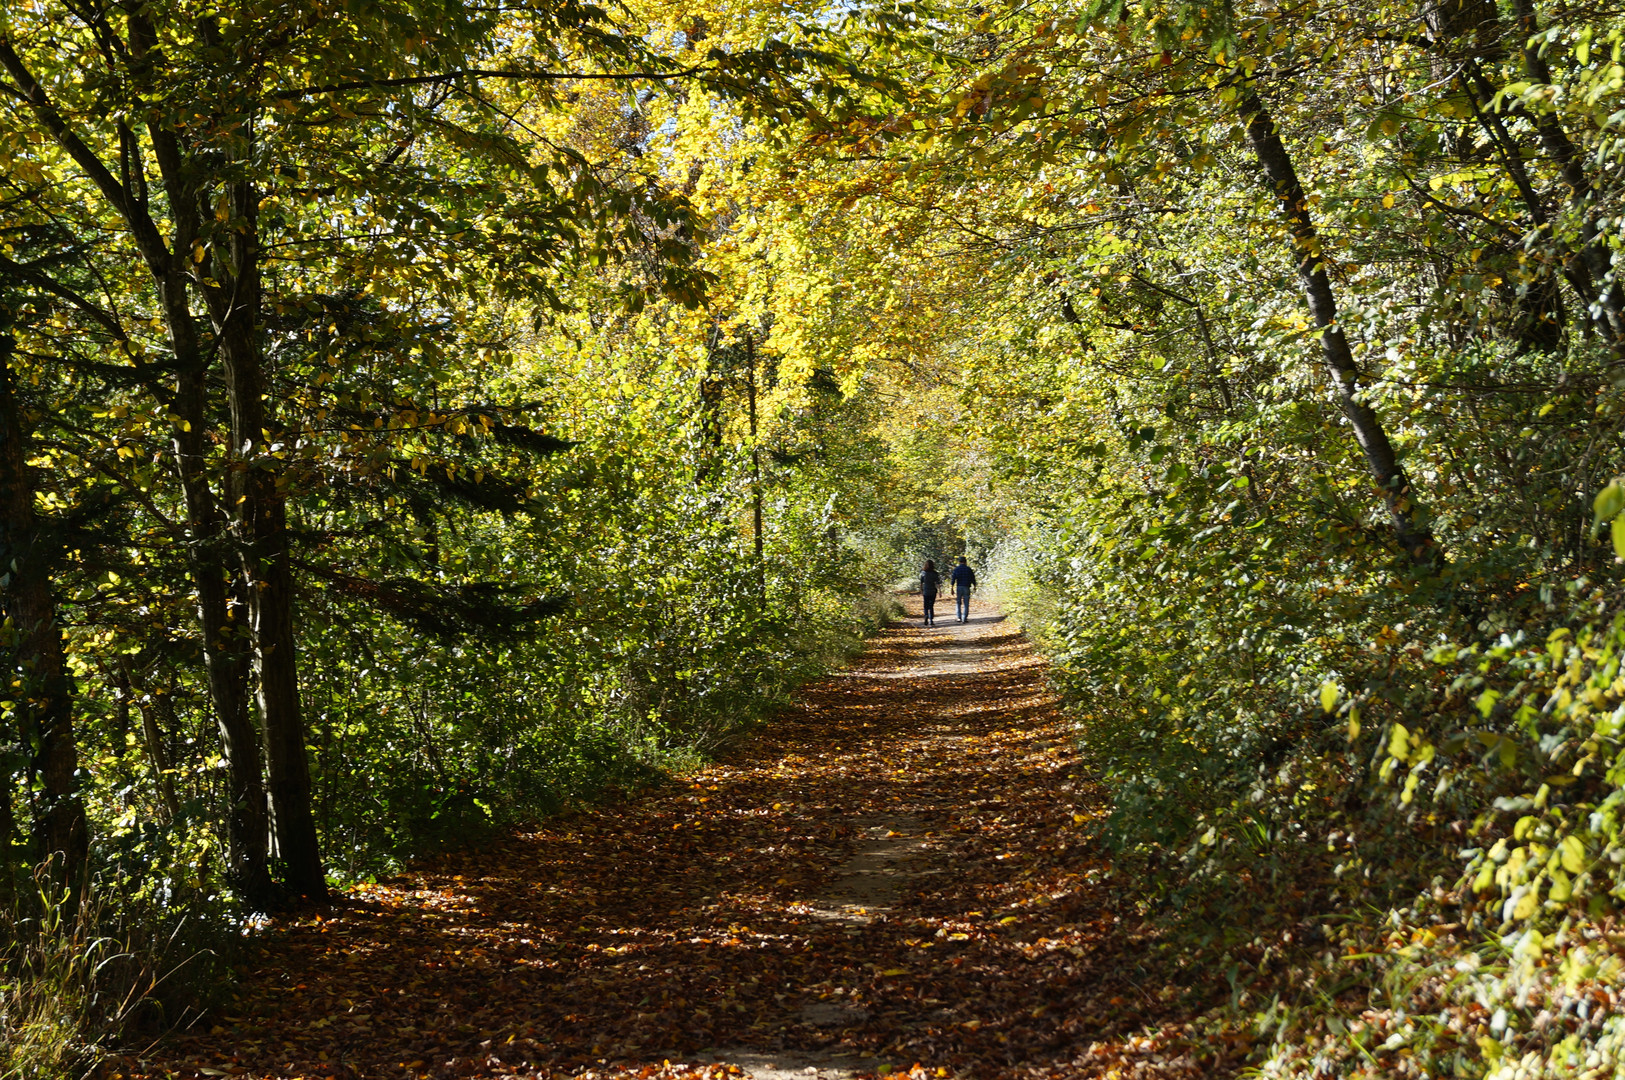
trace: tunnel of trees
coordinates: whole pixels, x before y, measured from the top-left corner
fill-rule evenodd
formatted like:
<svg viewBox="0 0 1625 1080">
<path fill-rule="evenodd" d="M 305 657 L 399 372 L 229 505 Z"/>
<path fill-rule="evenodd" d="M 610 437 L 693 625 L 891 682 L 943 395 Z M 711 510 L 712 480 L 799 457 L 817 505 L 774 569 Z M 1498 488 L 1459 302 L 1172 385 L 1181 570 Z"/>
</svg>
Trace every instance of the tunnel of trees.
<svg viewBox="0 0 1625 1080">
<path fill-rule="evenodd" d="M 1417 991 L 1437 1013 L 1455 994 L 1514 1012 L 1493 1030 L 1415 1042 L 1418 1067 L 1481 1075 L 1532 1052 L 1551 1076 L 1591 1054 L 1618 1061 L 1616 1022 L 1582 1017 L 1567 1044 L 1534 1024 L 1621 971 L 1605 932 L 1625 895 L 1621 561 L 1625 556 L 1625 12 L 1605 4 L 1482 0 L 838 5 L 521 4 L 40 0 L 0 12 L 0 653 L 0 851 L 12 972 L 26 974 L 41 892 L 166 942 L 318 903 L 415 855 L 684 769 L 850 652 L 921 558 L 972 551 L 1004 605 L 1040 647 L 1115 808 L 1098 832 L 1170 925 L 1192 927 L 1192 962 L 1265 966 L 1252 926 L 1339 914 L 1366 987 L 1495 954 L 1471 977 Z M 1334 998 L 1304 1008 L 1257 1052 L 1281 1076 L 1360 1067 Z M 1310 989 L 1348 973 L 1305 961 Z"/>
</svg>

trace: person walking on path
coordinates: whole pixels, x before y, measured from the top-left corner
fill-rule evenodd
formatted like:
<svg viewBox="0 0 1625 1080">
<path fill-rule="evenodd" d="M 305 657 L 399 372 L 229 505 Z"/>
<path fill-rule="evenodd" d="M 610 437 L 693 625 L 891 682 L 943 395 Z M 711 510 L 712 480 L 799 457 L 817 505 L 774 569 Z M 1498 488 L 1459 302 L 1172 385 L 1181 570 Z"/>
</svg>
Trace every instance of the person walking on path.
<svg viewBox="0 0 1625 1080">
<path fill-rule="evenodd" d="M 934 561 L 929 559 L 925 563 L 920 580 L 923 605 L 923 626 L 934 627 L 934 607 L 941 582 L 941 576 L 935 568 Z"/>
<path fill-rule="evenodd" d="M 972 589 L 976 584 L 976 577 L 973 570 L 968 565 L 965 556 L 959 556 L 957 564 L 951 572 L 951 580 L 955 590 L 957 622 L 968 623 L 970 597 Z"/>
</svg>

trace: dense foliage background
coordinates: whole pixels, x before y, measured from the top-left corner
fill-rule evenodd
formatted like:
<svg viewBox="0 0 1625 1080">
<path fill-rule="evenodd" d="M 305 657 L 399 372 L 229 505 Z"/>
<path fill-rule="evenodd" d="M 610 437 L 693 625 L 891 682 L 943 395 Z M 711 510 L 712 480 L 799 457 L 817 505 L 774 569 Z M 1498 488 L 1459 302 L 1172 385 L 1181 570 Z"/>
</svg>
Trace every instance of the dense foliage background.
<svg viewBox="0 0 1625 1080">
<path fill-rule="evenodd" d="M 1611 922 L 1620 900 L 1621 622 L 1625 37 L 1607 4 L 1059 4 L 803 10 L 293 4 L 234 13 L 176 3 L 30 6 L 0 20 L 0 459 L 8 664 L 0 831 L 20 897 L 12 968 L 41 971 L 42 918 L 119 920 L 132 946 L 317 897 L 425 849 L 679 767 L 764 715 L 885 611 L 879 588 L 962 549 L 987 562 L 1004 601 L 1046 650 L 1115 808 L 1098 837 L 1118 853 L 1119 882 L 1169 923 L 1167 946 L 1225 980 L 1269 1074 L 1582 1075 L 1618 1062 Z"/>
</svg>

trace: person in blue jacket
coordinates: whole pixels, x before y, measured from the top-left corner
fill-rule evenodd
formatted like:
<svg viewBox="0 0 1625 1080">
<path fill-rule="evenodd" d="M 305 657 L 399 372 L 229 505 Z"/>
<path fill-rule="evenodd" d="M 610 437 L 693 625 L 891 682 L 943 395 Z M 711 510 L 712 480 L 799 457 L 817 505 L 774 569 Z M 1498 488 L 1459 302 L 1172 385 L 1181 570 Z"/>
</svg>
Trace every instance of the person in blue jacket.
<svg viewBox="0 0 1625 1080">
<path fill-rule="evenodd" d="M 955 592 L 957 621 L 961 623 L 968 622 L 971 591 L 976 584 L 976 577 L 973 570 L 968 565 L 965 556 L 959 556 L 957 564 L 951 572 L 951 579 Z"/>
<path fill-rule="evenodd" d="M 941 582 L 941 575 L 937 572 L 933 560 L 928 559 L 925 563 L 920 580 L 923 609 L 923 625 L 927 627 L 934 626 L 934 608 Z"/>
</svg>

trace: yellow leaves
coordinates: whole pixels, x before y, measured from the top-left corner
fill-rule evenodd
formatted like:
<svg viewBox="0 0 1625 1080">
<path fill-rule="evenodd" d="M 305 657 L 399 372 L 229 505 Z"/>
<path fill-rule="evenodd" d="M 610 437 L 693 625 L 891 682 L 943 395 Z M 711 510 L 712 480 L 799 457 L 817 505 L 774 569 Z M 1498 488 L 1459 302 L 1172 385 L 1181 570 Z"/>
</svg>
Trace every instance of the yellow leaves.
<svg viewBox="0 0 1625 1080">
<path fill-rule="evenodd" d="M 1578 836 L 1570 835 L 1562 840 L 1558 847 L 1558 855 L 1560 859 L 1562 868 L 1569 873 L 1576 874 L 1580 873 L 1584 870 L 1586 863 L 1586 853 L 1584 844 Z"/>
<path fill-rule="evenodd" d="M 7 167 L 8 171 L 19 180 L 26 184 L 35 185 L 43 183 L 45 179 L 45 171 L 39 163 L 24 159 L 20 160 L 12 159 Z"/>
<path fill-rule="evenodd" d="M 1408 807 L 1413 801 L 1420 782 L 1421 776 L 1420 772 L 1412 771 L 1407 776 L 1399 798 L 1400 805 Z"/>
</svg>

